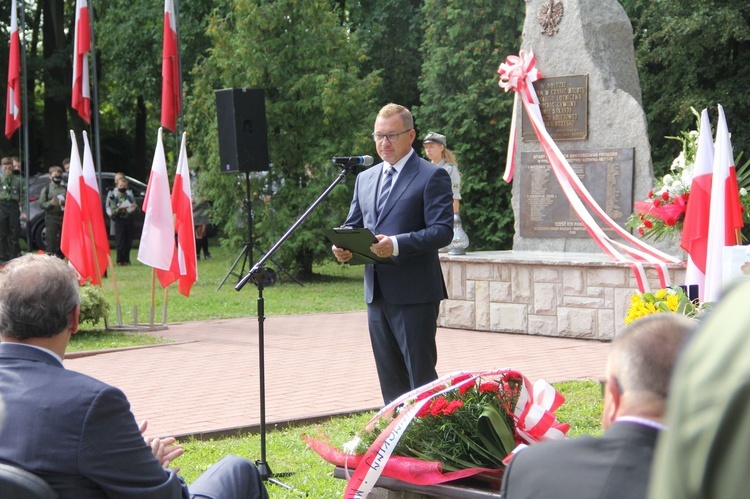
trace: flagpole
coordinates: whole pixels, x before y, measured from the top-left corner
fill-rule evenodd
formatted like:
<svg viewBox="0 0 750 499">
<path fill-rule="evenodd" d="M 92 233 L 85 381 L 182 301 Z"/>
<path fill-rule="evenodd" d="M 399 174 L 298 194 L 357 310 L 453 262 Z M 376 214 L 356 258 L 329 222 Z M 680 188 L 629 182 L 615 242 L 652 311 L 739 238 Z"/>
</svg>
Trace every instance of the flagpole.
<svg viewBox="0 0 750 499">
<path fill-rule="evenodd" d="M 20 0 L 21 32 L 24 36 L 19 36 L 19 41 L 21 56 L 21 85 L 22 89 L 21 93 L 22 101 L 22 134 L 21 138 L 22 144 L 18 145 L 23 147 L 23 154 L 21 154 L 21 160 L 24 165 L 24 170 L 26 186 L 25 212 L 27 216 L 26 225 L 26 230 L 27 252 L 30 252 L 31 244 L 30 211 L 29 188 L 29 151 L 28 128 L 27 78 L 27 69 L 25 44 L 25 4 L 24 0 Z"/>
<path fill-rule="evenodd" d="M 122 326 L 122 316 L 121 303 L 116 278 L 114 266 L 111 258 L 111 254 L 107 254 L 108 262 L 108 266 L 111 271 L 113 285 L 115 298 L 116 302 L 116 313 L 118 322 L 118 326 Z"/>
<path fill-rule="evenodd" d="M 90 53 L 91 65 L 92 93 L 92 135 L 94 136 L 95 152 L 96 159 L 95 164 L 97 175 L 98 188 L 100 193 L 103 191 L 102 186 L 101 163 L 100 147 L 98 89 L 97 67 L 96 60 L 96 47 L 94 31 L 94 13 L 92 0 L 87 0 L 87 5 L 89 12 L 90 43 L 91 47 Z"/>
<path fill-rule="evenodd" d="M 177 54 L 178 76 L 178 86 L 179 90 L 178 95 L 178 100 L 180 112 L 179 113 L 179 133 L 177 136 L 181 137 L 184 130 L 182 88 L 182 77 L 181 54 L 181 44 L 180 27 L 179 0 L 173 0 L 173 4 L 175 12 L 175 26 L 177 42 Z"/>
<path fill-rule="evenodd" d="M 156 273 L 156 269 L 152 267 L 151 293 L 150 316 L 150 325 L 153 329 L 154 324 L 155 308 L 155 295 Z"/>
<path fill-rule="evenodd" d="M 164 289 L 164 297 L 162 311 L 162 325 L 166 325 L 167 317 L 168 295 L 168 291 L 170 286 L 166 286 Z"/>
</svg>

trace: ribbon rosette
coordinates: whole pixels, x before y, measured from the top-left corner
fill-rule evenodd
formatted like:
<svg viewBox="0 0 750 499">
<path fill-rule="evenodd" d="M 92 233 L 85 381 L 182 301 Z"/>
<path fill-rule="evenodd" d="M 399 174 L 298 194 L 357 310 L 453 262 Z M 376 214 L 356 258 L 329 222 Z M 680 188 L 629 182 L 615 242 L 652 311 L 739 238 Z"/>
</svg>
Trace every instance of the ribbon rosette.
<svg viewBox="0 0 750 499">
<path fill-rule="evenodd" d="M 536 59 L 532 51 L 521 50 L 519 56 L 511 55 L 507 56 L 506 62 L 501 64 L 498 70 L 500 77 L 499 85 L 505 92 L 512 90 L 519 92 L 527 88 L 529 84 L 543 77 L 541 73 L 535 66 Z"/>
<path fill-rule="evenodd" d="M 533 384 L 514 369 L 452 373 L 402 396 L 379 411 L 365 427 L 370 429 L 381 417 L 398 414 L 378 436 L 366 452 L 360 455 L 347 455 L 330 446 L 327 442 L 309 437 L 304 437 L 309 446 L 324 459 L 338 466 L 354 469 L 343 498 L 366 497 L 381 475 L 419 485 L 429 485 L 469 477 L 481 477 L 494 486 L 500 486 L 504 458 L 509 458 L 521 443 L 531 444 L 545 440 L 564 438 L 569 426 L 558 421 L 553 413 L 565 399 L 552 386 L 543 381 Z M 457 421 L 464 421 L 469 413 L 465 412 L 456 420 L 450 408 L 455 404 L 473 404 L 480 392 L 495 402 L 492 407 L 485 407 L 472 426 L 479 430 L 479 434 L 468 432 L 459 434 L 459 439 L 470 446 L 485 449 L 479 453 L 492 452 L 496 465 L 472 467 L 468 461 L 460 460 L 463 465 L 457 466 L 455 462 L 446 470 L 446 462 L 440 459 L 428 441 L 420 449 L 415 449 L 422 442 L 414 440 L 415 435 L 425 435 L 416 431 L 407 435 L 408 448 L 419 457 L 408 457 L 392 454 L 416 418 L 422 425 L 427 421 L 435 421 L 438 440 L 445 436 L 438 429 Z M 505 406 L 508 400 L 516 400 L 514 407 Z M 453 401 L 446 403 L 446 397 Z"/>
</svg>

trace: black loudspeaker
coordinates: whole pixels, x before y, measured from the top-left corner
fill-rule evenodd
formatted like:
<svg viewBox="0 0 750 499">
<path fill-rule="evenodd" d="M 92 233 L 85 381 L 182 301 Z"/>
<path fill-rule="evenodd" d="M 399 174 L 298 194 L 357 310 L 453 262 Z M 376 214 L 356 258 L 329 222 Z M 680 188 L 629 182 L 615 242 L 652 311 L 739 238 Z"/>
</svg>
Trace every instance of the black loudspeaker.
<svg viewBox="0 0 750 499">
<path fill-rule="evenodd" d="M 215 91 L 216 101 L 221 171 L 225 173 L 238 172 L 265 171 L 269 170 L 269 161 L 267 137 L 267 128 L 265 108 L 265 95 L 263 89 L 248 89 L 232 88 Z"/>
</svg>

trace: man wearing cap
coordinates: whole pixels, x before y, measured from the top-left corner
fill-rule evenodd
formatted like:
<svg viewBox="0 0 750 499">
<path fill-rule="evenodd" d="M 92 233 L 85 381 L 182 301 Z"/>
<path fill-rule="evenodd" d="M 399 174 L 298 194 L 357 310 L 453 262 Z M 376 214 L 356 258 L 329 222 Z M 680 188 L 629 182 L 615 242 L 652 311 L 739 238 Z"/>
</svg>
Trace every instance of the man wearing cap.
<svg viewBox="0 0 750 499">
<path fill-rule="evenodd" d="M 411 147 L 416 136 L 412 114 L 404 106 L 389 104 L 381 109 L 375 121 L 373 137 L 379 155 L 383 162 L 357 175 L 353 198 L 345 226 L 370 229 L 379 241 L 369 248 L 374 254 L 391 260 L 392 264 L 370 264 L 365 267 L 365 299 L 367 303 L 369 331 L 383 398 L 387 404 L 405 393 L 437 378 L 436 323 L 440 301 L 447 297 L 437 250 L 450 243 L 453 233 L 450 179 L 446 171 L 420 158 Z M 352 252 L 333 246 L 333 252 L 338 261 L 347 263 L 352 257 Z"/>
<path fill-rule="evenodd" d="M 444 135 L 434 132 L 429 132 L 422 141 L 425 149 L 426 154 L 432 163 L 444 169 L 449 173 L 453 194 L 453 210 L 455 214 L 459 213 L 460 202 L 461 198 L 460 192 L 461 186 L 461 179 L 457 164 L 456 158 L 453 152 L 447 148 L 447 139 Z"/>
</svg>

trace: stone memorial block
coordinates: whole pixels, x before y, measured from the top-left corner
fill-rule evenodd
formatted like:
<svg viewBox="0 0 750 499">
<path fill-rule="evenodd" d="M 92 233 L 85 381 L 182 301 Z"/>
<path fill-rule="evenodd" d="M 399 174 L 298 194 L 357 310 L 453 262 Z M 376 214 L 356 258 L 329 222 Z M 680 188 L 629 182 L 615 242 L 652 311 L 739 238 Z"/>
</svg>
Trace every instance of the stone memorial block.
<svg viewBox="0 0 750 499">
<path fill-rule="evenodd" d="M 572 113 L 552 113 L 552 109 L 576 109 L 579 114 L 583 110 L 562 102 L 584 105 L 584 100 L 574 98 L 584 93 L 581 89 L 569 94 L 567 89 L 584 88 L 584 84 L 571 78 L 585 78 L 587 97 L 585 101 L 587 117 L 577 116 L 576 124 L 563 133 L 569 136 L 552 136 L 563 153 L 614 151 L 632 151 L 632 190 L 623 185 L 624 175 L 615 182 L 604 181 L 591 186 L 591 195 L 598 200 L 604 200 L 602 205 L 611 217 L 623 222 L 632 210 L 632 200 L 645 198 L 653 183 L 650 147 L 648 139 L 646 117 L 641 105 L 641 91 L 635 64 L 632 25 L 618 0 L 526 0 L 526 15 L 521 49 L 534 50 L 536 65 L 543 75 L 534 88 L 542 91 L 540 107 L 550 106 L 544 118 L 554 124 L 553 114 L 576 114 Z M 520 119 L 517 132 L 525 139 L 517 143 L 516 160 L 517 168 L 512 188 L 515 219 L 514 251 L 601 252 L 600 248 L 589 237 L 580 237 L 580 229 L 575 234 L 552 230 L 536 230 L 547 225 L 545 216 L 530 225 L 523 225 L 531 214 L 533 200 L 536 211 L 540 205 L 538 199 L 527 197 L 533 191 L 546 196 L 559 186 L 553 173 L 546 177 L 525 172 L 524 159 L 543 153 L 539 142 L 523 136 L 524 128 Z M 621 202 L 630 199 L 630 207 L 608 201 L 608 189 L 616 189 Z M 562 125 L 573 125 L 572 120 L 560 120 Z M 562 99 L 554 99 L 555 95 L 573 95 Z M 561 129 L 550 128 L 553 133 L 559 133 Z M 566 207 L 565 218 L 570 213 Z"/>
</svg>

